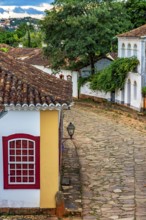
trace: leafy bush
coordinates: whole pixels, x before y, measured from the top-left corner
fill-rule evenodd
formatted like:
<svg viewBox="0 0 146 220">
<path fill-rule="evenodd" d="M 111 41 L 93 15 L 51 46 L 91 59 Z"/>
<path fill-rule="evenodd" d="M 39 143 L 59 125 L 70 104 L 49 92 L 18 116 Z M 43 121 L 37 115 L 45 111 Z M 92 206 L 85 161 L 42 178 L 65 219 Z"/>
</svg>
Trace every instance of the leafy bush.
<svg viewBox="0 0 146 220">
<path fill-rule="evenodd" d="M 144 98 L 146 95 L 146 87 L 145 85 L 142 89 L 142 94 Z"/>
<path fill-rule="evenodd" d="M 132 71 L 136 68 L 139 63 L 138 59 L 134 57 L 130 57 L 132 58 L 119 58 L 111 63 L 108 67 L 101 71 L 95 74 L 91 81 L 90 88 L 93 90 L 98 90 L 108 92 L 114 91 L 118 89 L 123 89 L 126 77 L 127 77 L 128 72 Z"/>
<path fill-rule="evenodd" d="M 8 52 L 10 50 L 7 48 L 0 48 L 0 51 L 4 52 Z"/>
</svg>

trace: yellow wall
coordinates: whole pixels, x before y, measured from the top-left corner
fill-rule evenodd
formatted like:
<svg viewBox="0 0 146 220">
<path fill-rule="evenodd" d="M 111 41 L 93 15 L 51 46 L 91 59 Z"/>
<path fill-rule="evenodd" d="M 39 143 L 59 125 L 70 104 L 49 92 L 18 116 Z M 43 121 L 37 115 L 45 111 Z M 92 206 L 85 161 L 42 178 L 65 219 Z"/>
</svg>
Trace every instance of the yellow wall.
<svg viewBox="0 0 146 220">
<path fill-rule="evenodd" d="M 40 207 L 43 208 L 55 208 L 55 195 L 56 193 L 59 189 L 58 182 L 59 184 L 59 161 L 58 156 L 59 158 L 58 145 L 58 111 L 41 111 L 40 116 Z"/>
</svg>

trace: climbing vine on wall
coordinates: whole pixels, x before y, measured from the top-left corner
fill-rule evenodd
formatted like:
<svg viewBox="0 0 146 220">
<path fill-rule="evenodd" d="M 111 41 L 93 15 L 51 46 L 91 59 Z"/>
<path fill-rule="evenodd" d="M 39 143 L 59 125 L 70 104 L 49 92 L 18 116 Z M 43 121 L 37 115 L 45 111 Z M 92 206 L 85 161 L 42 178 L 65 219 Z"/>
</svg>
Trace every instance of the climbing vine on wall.
<svg viewBox="0 0 146 220">
<path fill-rule="evenodd" d="M 119 58 L 111 63 L 108 67 L 101 71 L 95 74 L 91 81 L 90 86 L 91 89 L 94 90 L 98 90 L 108 92 L 114 91 L 118 89 L 123 89 L 124 87 L 125 80 L 129 71 L 134 71 L 139 63 L 138 59 L 136 57 L 132 57 L 130 58 Z"/>
</svg>

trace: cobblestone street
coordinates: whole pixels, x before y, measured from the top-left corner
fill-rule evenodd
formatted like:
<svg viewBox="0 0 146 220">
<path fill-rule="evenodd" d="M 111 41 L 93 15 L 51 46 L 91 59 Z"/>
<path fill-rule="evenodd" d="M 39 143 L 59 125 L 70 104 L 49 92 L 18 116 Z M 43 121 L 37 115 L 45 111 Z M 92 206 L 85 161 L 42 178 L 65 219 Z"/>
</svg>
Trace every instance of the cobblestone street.
<svg viewBox="0 0 146 220">
<path fill-rule="evenodd" d="M 71 120 L 76 128 L 75 135 L 73 140 L 78 152 L 81 169 L 82 198 L 83 208 L 83 220 L 146 220 L 146 137 L 145 128 L 140 128 L 144 131 L 138 131 L 140 122 L 122 115 L 104 111 L 89 107 L 84 107 L 77 105 L 70 110 L 65 112 L 65 127 Z"/>
</svg>

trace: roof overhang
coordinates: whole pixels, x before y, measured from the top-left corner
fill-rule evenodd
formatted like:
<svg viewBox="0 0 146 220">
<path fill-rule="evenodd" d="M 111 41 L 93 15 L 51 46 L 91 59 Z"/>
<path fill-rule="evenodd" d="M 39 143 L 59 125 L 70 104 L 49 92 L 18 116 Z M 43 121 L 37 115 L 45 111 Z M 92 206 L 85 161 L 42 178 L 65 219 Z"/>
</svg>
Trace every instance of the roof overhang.
<svg viewBox="0 0 146 220">
<path fill-rule="evenodd" d="M 52 104 L 54 103 L 49 104 L 49 105 L 45 103 L 43 105 L 39 104 L 39 103 L 35 105 L 33 104 L 27 105 L 29 104 L 22 104 L 24 105 L 18 104 L 14 105 L 13 103 L 9 105 L 7 104 L 4 105 L 5 112 L 6 111 L 39 111 L 44 110 L 42 111 L 49 110 L 65 110 L 70 109 L 71 106 L 73 106 L 73 102 L 69 104 L 69 105 L 65 103 L 61 104 L 57 103 L 58 104 Z"/>
</svg>

